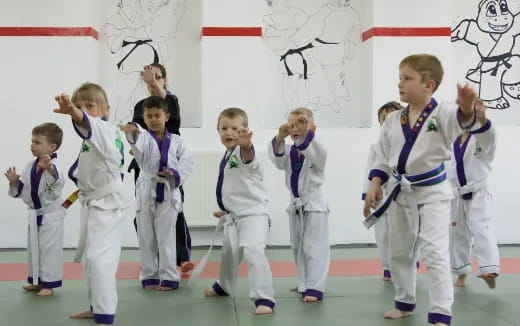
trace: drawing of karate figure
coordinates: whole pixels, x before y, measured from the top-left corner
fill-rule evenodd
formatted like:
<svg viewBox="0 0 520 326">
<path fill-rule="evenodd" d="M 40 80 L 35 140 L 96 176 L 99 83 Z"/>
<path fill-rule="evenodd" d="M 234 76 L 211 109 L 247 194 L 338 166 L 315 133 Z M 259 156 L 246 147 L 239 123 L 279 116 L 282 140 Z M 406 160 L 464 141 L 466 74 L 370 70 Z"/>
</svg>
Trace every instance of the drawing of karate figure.
<svg viewBox="0 0 520 326">
<path fill-rule="evenodd" d="M 309 17 L 301 8 L 293 7 L 288 0 L 272 0 L 267 3 L 274 10 L 264 17 L 265 28 L 264 33 L 266 42 L 273 52 L 280 56 L 280 66 L 283 77 L 283 92 L 287 107 L 308 106 L 313 109 L 322 108 L 328 108 L 336 112 L 343 110 L 351 99 L 348 89 L 346 77 L 346 61 L 353 58 L 355 48 L 360 40 L 360 26 L 358 13 L 349 5 L 350 0 L 330 0 Z"/>
<path fill-rule="evenodd" d="M 512 98 L 520 100 L 520 53 L 513 53 L 515 42 L 520 34 L 520 19 L 517 12 L 515 16 L 509 9 L 507 0 L 482 0 L 478 7 L 478 15 L 476 19 L 464 19 L 451 31 L 451 38 L 452 42 L 463 40 L 468 43 L 475 46 L 481 59 L 475 68 L 467 70 L 466 78 L 471 81 L 480 84 L 480 98 L 484 101 L 486 106 L 493 109 L 506 109 L 510 107 L 510 103 L 504 95 L 504 92 Z"/>
<path fill-rule="evenodd" d="M 119 0 L 117 4 L 117 11 L 108 18 L 104 26 L 104 34 L 109 52 L 118 56 L 117 68 L 119 72 L 117 90 L 116 121 L 122 121 L 131 116 L 131 110 L 137 100 L 143 98 L 147 93 L 141 82 L 139 75 L 145 65 L 152 63 L 161 63 L 166 66 L 169 57 L 168 46 L 168 40 L 176 36 L 179 23 L 186 10 L 186 0 Z"/>
</svg>

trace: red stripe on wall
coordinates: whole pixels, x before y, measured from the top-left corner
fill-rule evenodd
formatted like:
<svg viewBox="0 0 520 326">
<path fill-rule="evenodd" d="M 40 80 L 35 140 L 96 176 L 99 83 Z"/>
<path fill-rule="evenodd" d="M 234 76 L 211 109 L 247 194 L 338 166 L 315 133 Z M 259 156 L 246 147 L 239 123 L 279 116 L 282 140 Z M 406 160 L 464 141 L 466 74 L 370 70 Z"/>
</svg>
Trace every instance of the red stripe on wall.
<svg viewBox="0 0 520 326">
<path fill-rule="evenodd" d="M 447 36 L 451 36 L 451 27 L 374 27 L 362 33 L 362 40 L 365 41 L 371 38 L 376 36 L 385 37 L 391 36 L 396 37 L 424 37 Z"/>
<path fill-rule="evenodd" d="M 97 40 L 99 39 L 98 31 L 91 27 L 0 27 L 0 36 L 34 36 L 32 37 L 41 36 L 81 36 L 91 37 Z"/>
<path fill-rule="evenodd" d="M 201 36 L 252 36 L 257 37 L 262 36 L 262 27 L 202 27 Z"/>
</svg>

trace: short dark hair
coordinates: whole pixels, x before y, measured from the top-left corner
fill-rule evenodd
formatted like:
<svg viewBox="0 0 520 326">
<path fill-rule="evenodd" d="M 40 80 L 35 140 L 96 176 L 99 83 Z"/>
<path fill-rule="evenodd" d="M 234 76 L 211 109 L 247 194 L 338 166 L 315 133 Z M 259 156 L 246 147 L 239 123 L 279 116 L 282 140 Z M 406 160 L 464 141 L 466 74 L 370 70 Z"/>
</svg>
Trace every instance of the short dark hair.
<svg viewBox="0 0 520 326">
<path fill-rule="evenodd" d="M 63 131 L 59 126 L 51 122 L 43 123 L 36 126 L 32 129 L 32 135 L 40 135 L 45 136 L 50 144 L 54 144 L 57 146 L 56 150 L 61 146 L 63 137 Z"/>
<path fill-rule="evenodd" d="M 388 111 L 392 112 L 394 111 L 401 110 L 404 108 L 403 107 L 399 102 L 395 101 L 391 101 L 384 104 L 379 108 L 377 113 L 378 115 L 378 120 L 381 124 L 381 116 L 383 112 Z"/>
<path fill-rule="evenodd" d="M 169 114 L 168 104 L 167 104 L 166 100 L 159 96 L 150 96 L 143 101 L 143 114 L 146 109 L 154 108 L 155 109 L 161 109 L 167 114 Z"/>
</svg>

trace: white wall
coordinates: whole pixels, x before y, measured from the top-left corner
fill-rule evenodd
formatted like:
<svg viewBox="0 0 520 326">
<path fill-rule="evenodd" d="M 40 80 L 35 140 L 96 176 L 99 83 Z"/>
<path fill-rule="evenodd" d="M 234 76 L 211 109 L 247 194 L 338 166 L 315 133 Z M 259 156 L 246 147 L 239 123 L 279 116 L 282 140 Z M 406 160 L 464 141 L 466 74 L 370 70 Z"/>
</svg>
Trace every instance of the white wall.
<svg viewBox="0 0 520 326">
<path fill-rule="evenodd" d="M 77 155 L 79 143 L 68 119 L 51 113 L 54 95 L 62 91 L 72 92 L 81 82 L 88 80 L 96 82 L 100 79 L 99 64 L 100 42 L 90 38 L 45 37 L 37 38 L 0 37 L 0 46 L 3 50 L 0 69 L 3 73 L 0 83 L 0 109 L 5 122 L 0 139 L 0 146 L 5 150 L 0 162 L 4 172 L 10 165 L 21 169 L 31 158 L 29 150 L 30 131 L 33 126 L 44 121 L 55 121 L 65 130 L 66 140 L 59 152 L 62 171 L 66 171 Z M 219 112 L 227 106 L 241 106 L 249 113 L 256 147 L 264 164 L 265 178 L 271 198 L 269 208 L 272 215 L 271 244 L 285 245 L 289 243 L 287 217 L 285 211 L 289 196 L 283 184 L 283 175 L 266 160 L 265 148 L 277 130 L 263 128 L 263 111 L 270 93 L 269 76 L 266 72 L 272 70 L 262 38 L 246 37 L 205 37 L 200 40 L 202 81 L 200 99 L 203 113 L 201 128 L 185 128 L 180 132 L 194 151 L 223 151 L 216 134 L 216 119 Z M 366 231 L 362 225 L 360 192 L 369 144 L 377 139 L 379 128 L 374 115 L 372 128 L 331 129 L 319 128 L 318 134 L 329 148 L 325 189 L 330 205 L 330 227 L 332 243 L 373 243 L 373 233 Z M 384 102 L 397 98 L 398 62 L 405 56 L 414 52 L 432 52 L 440 57 L 446 70 L 446 76 L 436 96 L 445 99 L 454 98 L 456 82 L 463 80 L 463 76 L 456 76 L 454 67 L 460 59 L 452 56 L 448 37 L 417 38 L 374 37 L 360 45 L 360 53 L 366 60 L 365 74 L 361 77 L 362 89 L 360 94 L 366 110 L 374 111 Z M 520 136 L 520 127 L 499 127 L 499 144 L 491 183 L 495 197 L 494 215 L 499 243 L 520 243 L 518 215 L 517 183 L 520 178 L 520 155 L 515 142 Z M 100 2 L 46 0 L 45 7 L 36 0 L 12 2 L 7 10 L 0 11 L 0 20 L 4 26 L 92 26 L 99 31 L 100 20 L 97 10 Z M 373 26 L 436 26 L 452 26 L 452 0 L 437 0 L 434 6 L 427 0 L 375 0 L 366 2 L 365 13 L 361 16 L 362 32 Z M 264 0 L 245 1 L 241 0 L 203 0 L 202 26 L 260 26 L 265 4 Z M 7 181 L 3 179 L 4 195 L 0 197 L 0 247 L 25 247 L 26 239 L 25 207 L 21 202 L 7 197 Z M 74 205 L 67 216 L 65 246 L 74 247 L 77 237 L 78 205 Z M 133 213 L 129 209 L 124 238 L 124 246 L 136 246 L 136 240 L 131 223 Z M 192 230 L 193 244 L 207 244 L 210 238 L 210 231 Z M 132 179 L 128 176 L 126 191 L 130 197 L 133 191 Z M 73 190 L 72 183 L 68 183 L 65 190 L 66 195 Z M 57 15 L 57 8 L 70 15 Z"/>
</svg>

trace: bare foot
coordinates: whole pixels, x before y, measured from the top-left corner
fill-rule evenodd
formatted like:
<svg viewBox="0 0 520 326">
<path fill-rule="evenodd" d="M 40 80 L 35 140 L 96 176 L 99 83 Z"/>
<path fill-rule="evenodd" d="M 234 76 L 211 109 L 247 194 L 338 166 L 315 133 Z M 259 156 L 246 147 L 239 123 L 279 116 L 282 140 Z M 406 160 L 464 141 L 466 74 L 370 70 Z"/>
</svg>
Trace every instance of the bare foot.
<svg viewBox="0 0 520 326">
<path fill-rule="evenodd" d="M 37 296 L 52 296 L 53 294 L 53 290 L 51 289 L 44 288 L 40 290 L 37 294 Z"/>
<path fill-rule="evenodd" d="M 255 314 L 258 315 L 263 315 L 272 314 L 273 310 L 270 307 L 262 305 L 260 305 L 256 307 Z"/>
<path fill-rule="evenodd" d="M 388 282 L 392 280 L 392 278 L 390 277 L 385 277 L 387 276 L 383 277 L 383 281 L 384 281 Z"/>
<path fill-rule="evenodd" d="M 462 288 L 466 287 L 466 284 L 467 274 L 460 274 L 457 279 L 454 285 L 456 287 Z"/>
<path fill-rule="evenodd" d="M 145 288 L 143 289 L 148 290 L 158 290 L 159 286 L 157 285 L 147 285 L 143 287 Z"/>
<path fill-rule="evenodd" d="M 27 285 L 22 286 L 23 290 L 28 291 L 38 291 L 42 289 L 43 288 L 39 285 L 37 285 L 27 284 Z"/>
<path fill-rule="evenodd" d="M 438 326 L 449 326 L 447 324 L 443 323 L 436 323 L 433 325 Z"/>
<path fill-rule="evenodd" d="M 306 302 L 317 302 L 318 300 L 318 298 L 317 297 L 308 295 L 309 296 L 304 296 L 303 301 Z"/>
<path fill-rule="evenodd" d="M 182 262 L 180 268 L 182 273 L 187 273 L 191 272 L 194 268 L 194 264 L 193 263 L 189 261 Z"/>
<path fill-rule="evenodd" d="M 495 280 L 498 276 L 498 274 L 496 273 L 486 273 L 488 274 L 483 274 L 479 276 L 478 277 L 482 278 L 486 283 L 490 289 L 494 289 L 496 286 L 496 280 Z"/>
<path fill-rule="evenodd" d="M 211 287 L 204 290 L 204 295 L 207 297 L 212 297 L 217 296 L 217 294 L 213 288 Z"/>
<path fill-rule="evenodd" d="M 292 288 L 290 288 L 290 291 L 293 292 L 298 292 L 298 288 L 296 287 Z"/>
<path fill-rule="evenodd" d="M 397 309 L 393 309 L 384 313 L 384 318 L 387 319 L 399 319 L 407 317 L 413 314 L 413 312 L 411 311 L 402 311 Z"/>
<path fill-rule="evenodd" d="M 157 286 L 156 290 L 161 291 L 171 291 L 175 289 L 171 287 L 161 286 Z"/>
<path fill-rule="evenodd" d="M 78 313 L 72 314 L 70 316 L 71 319 L 93 319 L 94 317 L 94 316 L 93 312 L 89 310 L 86 310 Z"/>
</svg>

